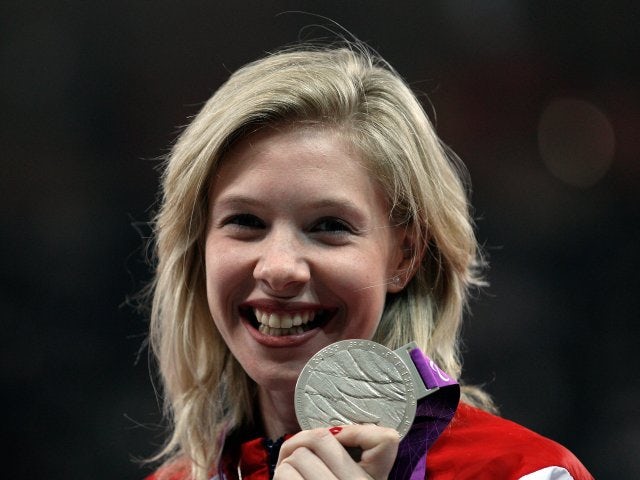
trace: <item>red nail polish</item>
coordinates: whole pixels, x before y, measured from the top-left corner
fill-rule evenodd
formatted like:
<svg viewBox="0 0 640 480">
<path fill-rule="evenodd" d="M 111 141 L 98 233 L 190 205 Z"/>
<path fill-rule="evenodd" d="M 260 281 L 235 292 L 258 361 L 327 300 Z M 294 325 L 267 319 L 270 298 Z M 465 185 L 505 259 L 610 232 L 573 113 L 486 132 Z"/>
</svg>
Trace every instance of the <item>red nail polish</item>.
<svg viewBox="0 0 640 480">
<path fill-rule="evenodd" d="M 334 434 L 332 435 L 337 435 L 342 429 L 342 427 L 338 426 L 336 426 L 329 429 L 330 433 Z"/>
</svg>

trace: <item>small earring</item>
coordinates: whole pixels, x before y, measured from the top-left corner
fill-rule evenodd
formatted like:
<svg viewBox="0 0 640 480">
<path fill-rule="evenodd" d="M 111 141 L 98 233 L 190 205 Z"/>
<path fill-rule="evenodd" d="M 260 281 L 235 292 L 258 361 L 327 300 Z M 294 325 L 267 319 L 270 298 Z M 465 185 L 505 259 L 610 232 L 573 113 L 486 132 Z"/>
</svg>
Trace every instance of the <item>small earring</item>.
<svg viewBox="0 0 640 480">
<path fill-rule="evenodd" d="M 392 280 L 392 283 L 395 285 L 400 285 L 400 278 L 399 276 L 395 276 Z"/>
</svg>

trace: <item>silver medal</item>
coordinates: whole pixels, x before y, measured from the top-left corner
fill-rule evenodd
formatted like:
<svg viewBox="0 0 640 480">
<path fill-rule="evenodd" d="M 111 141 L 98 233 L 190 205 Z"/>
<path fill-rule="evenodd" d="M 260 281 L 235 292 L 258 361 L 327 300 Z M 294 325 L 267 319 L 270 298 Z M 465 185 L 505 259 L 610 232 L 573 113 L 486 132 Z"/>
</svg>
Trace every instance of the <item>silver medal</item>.
<svg viewBox="0 0 640 480">
<path fill-rule="evenodd" d="M 310 359 L 303 369 L 298 379 L 295 392 L 295 408 L 298 421 L 302 429 L 309 429 L 349 424 L 373 424 L 396 429 L 403 438 L 413 423 L 416 410 L 417 398 L 423 397 L 424 384 L 416 385 L 415 374 L 405 362 L 399 354 L 376 342 L 365 340 L 343 340 L 330 345 L 321 350 Z"/>
</svg>

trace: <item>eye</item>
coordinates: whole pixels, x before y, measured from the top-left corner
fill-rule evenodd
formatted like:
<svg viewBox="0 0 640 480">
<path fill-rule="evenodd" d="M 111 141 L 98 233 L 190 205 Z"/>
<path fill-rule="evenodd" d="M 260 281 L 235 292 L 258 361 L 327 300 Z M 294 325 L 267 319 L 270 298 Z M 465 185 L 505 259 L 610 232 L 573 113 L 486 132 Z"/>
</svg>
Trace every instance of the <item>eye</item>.
<svg viewBox="0 0 640 480">
<path fill-rule="evenodd" d="M 251 229 L 261 229 L 265 227 L 264 222 L 254 215 L 250 214 L 243 213 L 230 216 L 223 221 L 223 225 L 231 225 L 244 228 Z"/>
<path fill-rule="evenodd" d="M 354 233 L 353 228 L 346 222 L 338 218 L 333 217 L 321 218 L 311 229 L 314 232 L 336 234 L 340 235 Z"/>
</svg>

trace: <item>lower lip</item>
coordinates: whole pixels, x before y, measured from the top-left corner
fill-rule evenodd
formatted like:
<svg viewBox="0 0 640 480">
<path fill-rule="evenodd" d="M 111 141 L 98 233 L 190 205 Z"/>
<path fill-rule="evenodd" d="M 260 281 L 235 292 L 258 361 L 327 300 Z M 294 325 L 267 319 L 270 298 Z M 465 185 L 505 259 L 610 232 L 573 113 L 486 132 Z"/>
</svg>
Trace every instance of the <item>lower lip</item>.
<svg viewBox="0 0 640 480">
<path fill-rule="evenodd" d="M 301 334 L 281 336 L 273 336 L 264 334 L 255 329 L 247 319 L 243 318 L 243 324 L 253 338 L 260 344 L 265 346 L 274 348 L 291 347 L 295 347 L 304 344 L 316 335 L 320 330 L 320 328 L 314 328 Z"/>
</svg>

